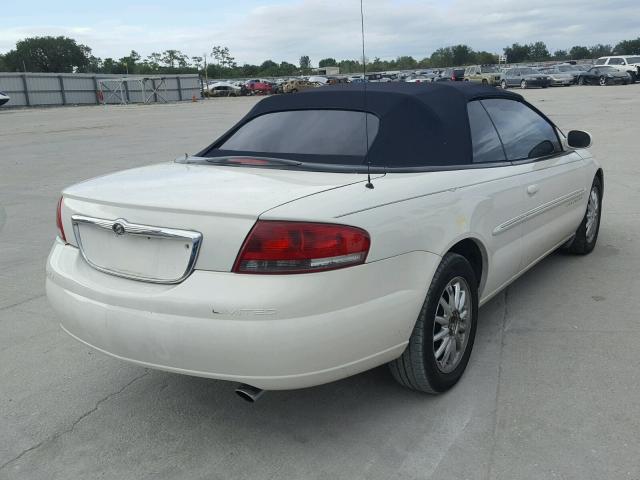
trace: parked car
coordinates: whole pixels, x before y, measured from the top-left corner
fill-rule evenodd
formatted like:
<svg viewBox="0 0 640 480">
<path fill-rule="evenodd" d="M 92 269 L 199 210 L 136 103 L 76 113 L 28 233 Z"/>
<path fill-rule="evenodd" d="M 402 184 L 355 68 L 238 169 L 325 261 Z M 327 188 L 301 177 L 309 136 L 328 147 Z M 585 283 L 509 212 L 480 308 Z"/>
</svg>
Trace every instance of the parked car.
<svg viewBox="0 0 640 480">
<path fill-rule="evenodd" d="M 469 360 L 478 326 L 478 308 L 559 246 L 577 254 L 591 253 L 599 235 L 604 172 L 588 150 L 590 134 L 576 130 L 565 135 L 541 112 L 515 93 L 472 84 L 451 82 L 446 84 L 413 85 L 404 83 L 335 86 L 264 98 L 234 127 L 195 156 L 97 177 L 64 189 L 56 213 L 58 233 L 46 265 L 46 293 L 64 331 L 92 348 L 144 367 L 245 383 L 239 393 L 252 400 L 264 389 L 300 388 L 337 380 L 388 362 L 395 380 L 408 388 L 429 393 L 445 392 L 460 379 Z"/>
<path fill-rule="evenodd" d="M 590 66 L 571 64 L 558 64 L 553 67 L 559 72 L 571 74 L 573 77 L 574 83 L 577 83 L 577 79 L 579 75 L 587 70 Z"/>
<path fill-rule="evenodd" d="M 273 93 L 273 86 L 268 82 L 260 80 L 249 80 L 245 85 L 250 95 L 267 95 Z"/>
<path fill-rule="evenodd" d="M 602 86 L 618 84 L 622 84 L 626 85 L 632 82 L 631 76 L 625 71 L 621 71 L 611 66 L 594 66 L 587 71 L 579 75 L 578 80 L 578 85 L 592 85 L 596 84 Z"/>
<path fill-rule="evenodd" d="M 551 86 L 569 86 L 575 83 L 575 79 L 574 75 L 568 72 L 563 72 L 558 69 L 558 67 L 549 67 L 545 68 L 541 68 L 537 71 L 549 76 L 551 79 Z"/>
<path fill-rule="evenodd" d="M 500 85 L 501 74 L 497 66 L 493 65 L 474 65 L 466 68 L 464 74 L 464 80 L 482 84 L 495 86 Z"/>
<path fill-rule="evenodd" d="M 464 81 L 465 68 L 448 68 L 440 73 L 439 77 L 438 77 L 433 80 L 437 82 L 446 81 Z"/>
<path fill-rule="evenodd" d="M 0 106 L 6 104 L 10 99 L 9 95 L 5 93 L 0 91 Z"/>
<path fill-rule="evenodd" d="M 613 56 L 601 57 L 596 60 L 594 66 L 610 66 L 620 71 L 626 72 L 630 75 L 632 83 L 640 79 L 640 55 L 636 55 L 626 56 L 620 55 L 618 56 Z"/>
<path fill-rule="evenodd" d="M 241 88 L 237 86 L 227 82 L 214 82 L 206 87 L 209 96 L 218 97 L 235 97 L 241 95 Z"/>
<path fill-rule="evenodd" d="M 513 86 L 518 86 L 523 89 L 534 87 L 539 87 L 546 88 L 550 85 L 552 81 L 551 77 L 540 72 L 535 69 L 528 67 L 522 68 L 512 68 L 508 69 L 502 74 L 502 78 L 500 84 L 503 89 Z"/>
<path fill-rule="evenodd" d="M 411 75 L 405 78 L 403 82 L 412 83 L 422 83 L 433 82 L 437 75 L 433 74 L 426 74 L 424 75 Z"/>
<path fill-rule="evenodd" d="M 308 89 L 315 88 L 319 85 L 317 83 L 313 83 L 306 80 L 297 79 L 293 79 L 288 81 L 283 84 L 282 89 L 284 94 L 292 93 L 296 93 Z"/>
</svg>

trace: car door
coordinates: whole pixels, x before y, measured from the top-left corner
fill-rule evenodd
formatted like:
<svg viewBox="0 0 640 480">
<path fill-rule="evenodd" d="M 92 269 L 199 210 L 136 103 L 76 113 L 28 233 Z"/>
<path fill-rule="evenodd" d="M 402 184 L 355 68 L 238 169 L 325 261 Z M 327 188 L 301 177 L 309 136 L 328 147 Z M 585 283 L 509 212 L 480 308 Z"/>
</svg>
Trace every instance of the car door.
<svg viewBox="0 0 640 480">
<path fill-rule="evenodd" d="M 521 76 L 520 69 L 513 69 L 509 75 L 507 79 L 507 82 L 509 86 L 516 86 L 520 85 L 520 78 Z"/>
<path fill-rule="evenodd" d="M 526 167 L 520 176 L 520 183 L 525 196 L 525 211 L 522 219 L 523 231 L 523 267 L 525 268 L 548 253 L 570 237 L 576 230 L 584 214 L 584 210 L 587 180 L 584 159 L 573 150 L 564 150 L 556 128 L 545 118 L 525 103 L 508 99 L 490 99 L 482 101 L 495 124 L 505 149 L 506 157 L 515 165 Z"/>
<path fill-rule="evenodd" d="M 507 160 L 500 138 L 491 120 L 480 100 L 469 102 L 467 106 L 473 151 L 472 162 L 478 167 L 482 165 L 489 167 L 487 172 L 492 180 L 483 182 L 475 187 L 483 200 L 478 203 L 483 214 L 475 221 L 478 225 L 478 229 L 488 240 L 486 244 L 491 266 L 488 272 L 484 289 L 484 294 L 489 296 L 516 275 L 522 269 L 522 239 L 523 225 L 515 221 L 524 214 L 526 207 L 526 200 L 517 175 L 527 167 L 513 165 Z"/>
</svg>

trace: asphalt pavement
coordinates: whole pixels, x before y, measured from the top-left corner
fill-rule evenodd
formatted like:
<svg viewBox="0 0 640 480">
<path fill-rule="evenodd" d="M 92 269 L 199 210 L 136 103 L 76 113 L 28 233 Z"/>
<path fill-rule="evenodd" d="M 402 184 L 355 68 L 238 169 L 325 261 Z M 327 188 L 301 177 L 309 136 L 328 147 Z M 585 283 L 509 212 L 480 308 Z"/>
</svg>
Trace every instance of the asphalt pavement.
<svg viewBox="0 0 640 480">
<path fill-rule="evenodd" d="M 338 479 L 580 479 L 640 479 L 640 275 L 640 142 L 640 84 L 628 86 L 555 88 L 523 91 L 526 97 L 565 129 L 576 128 L 591 131 L 595 140 L 592 150 L 605 168 L 605 195 L 600 237 L 595 251 L 585 258 L 554 253 L 480 310 L 478 334 L 469 366 L 461 382 L 447 394 L 433 397 L 401 389 L 383 367 L 334 383 L 303 390 L 268 392 L 255 404 L 244 403 L 233 394 L 234 384 L 149 370 L 99 354 L 63 334 L 44 294 L 44 263 L 55 234 L 55 211 L 60 189 L 74 182 L 126 168 L 161 162 L 199 150 L 236 121 L 256 102 L 255 98 L 221 99 L 171 105 L 48 108 L 15 110 L 0 109 L 0 479 Z"/>
</svg>

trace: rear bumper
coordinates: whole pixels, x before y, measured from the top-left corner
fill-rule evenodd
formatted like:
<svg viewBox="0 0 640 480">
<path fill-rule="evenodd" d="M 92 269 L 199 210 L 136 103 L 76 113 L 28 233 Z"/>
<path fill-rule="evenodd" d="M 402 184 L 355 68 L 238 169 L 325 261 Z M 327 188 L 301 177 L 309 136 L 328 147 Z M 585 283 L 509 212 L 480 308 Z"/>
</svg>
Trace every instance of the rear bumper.
<svg viewBox="0 0 640 480">
<path fill-rule="evenodd" d="M 560 86 L 571 85 L 575 83 L 575 80 L 573 79 L 566 79 L 564 80 L 552 80 L 551 83 L 552 86 Z"/>
<path fill-rule="evenodd" d="M 527 86 L 529 86 L 536 87 L 534 86 L 542 87 L 546 87 L 551 85 L 551 81 L 549 80 L 548 80 L 527 79 L 526 80 Z"/>
<path fill-rule="evenodd" d="M 48 258 L 46 288 L 50 303 L 58 313 L 61 327 L 73 337 L 98 350 L 118 358 L 153 368 L 192 375 L 247 383 L 263 389 L 286 389 L 307 387 L 343 378 L 387 362 L 399 356 L 405 347 L 422 304 L 428 284 L 441 258 L 425 252 L 415 252 L 360 266 L 334 271 L 302 275 L 243 275 L 219 272 L 197 271 L 179 285 L 156 285 L 119 278 L 95 270 L 86 264 L 76 248 L 57 241 Z"/>
</svg>

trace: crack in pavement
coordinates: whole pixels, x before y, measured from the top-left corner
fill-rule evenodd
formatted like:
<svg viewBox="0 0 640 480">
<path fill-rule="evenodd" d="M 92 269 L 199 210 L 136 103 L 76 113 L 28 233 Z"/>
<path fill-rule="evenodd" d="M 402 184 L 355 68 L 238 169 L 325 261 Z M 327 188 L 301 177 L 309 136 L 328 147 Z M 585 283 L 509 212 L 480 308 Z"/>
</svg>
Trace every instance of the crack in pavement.
<svg viewBox="0 0 640 480">
<path fill-rule="evenodd" d="M 45 294 L 40 294 L 36 296 L 35 296 L 19 301 L 15 303 L 3 306 L 0 307 L 0 311 L 2 311 L 10 309 L 14 307 L 19 306 L 21 305 L 40 298 L 45 296 Z"/>
<path fill-rule="evenodd" d="M 487 475 L 487 479 L 491 480 L 493 472 L 493 468 L 496 452 L 496 447 L 498 431 L 498 416 L 502 368 L 503 354 L 505 343 L 505 336 L 509 311 L 508 310 L 508 286 L 504 291 L 504 298 L 503 315 L 501 323 L 501 327 L 500 346 L 498 362 L 498 370 L 495 399 L 494 422 L 492 437 L 492 442 L 489 457 L 489 461 Z"/>
<path fill-rule="evenodd" d="M 28 453 L 33 451 L 50 442 L 54 441 L 67 433 L 71 433 L 80 422 L 98 410 L 101 404 L 118 395 L 134 383 L 146 376 L 151 372 L 147 369 L 144 373 L 134 378 L 118 390 L 109 394 L 97 401 L 93 408 L 83 414 L 74 421 L 73 422 L 70 427 L 60 432 L 58 432 L 43 440 L 37 444 L 24 450 L 19 454 L 6 462 L 0 466 L 0 472 L 11 464 L 19 460 Z"/>
</svg>

